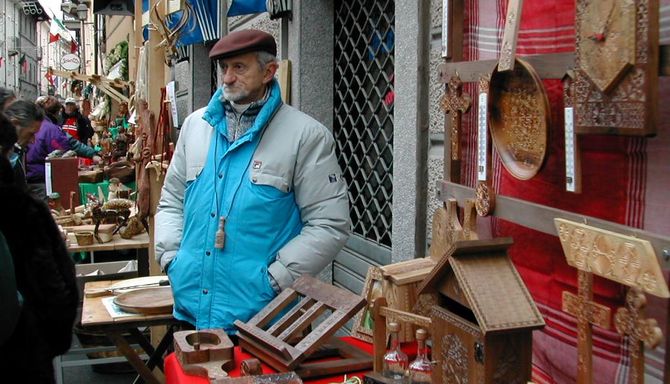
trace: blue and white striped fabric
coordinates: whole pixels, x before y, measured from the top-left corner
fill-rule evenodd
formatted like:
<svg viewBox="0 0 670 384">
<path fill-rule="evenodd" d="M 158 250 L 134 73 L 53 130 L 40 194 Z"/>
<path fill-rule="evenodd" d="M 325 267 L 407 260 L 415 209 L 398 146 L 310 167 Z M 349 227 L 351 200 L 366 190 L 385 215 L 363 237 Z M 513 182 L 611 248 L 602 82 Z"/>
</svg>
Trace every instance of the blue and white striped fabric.
<svg viewBox="0 0 670 384">
<path fill-rule="evenodd" d="M 193 11 L 177 42 L 177 47 L 201 43 L 218 39 L 222 35 L 220 29 L 220 15 L 222 15 L 222 7 L 219 0 L 186 0 L 191 6 Z M 143 34 L 145 42 L 149 38 L 147 26 L 149 22 L 149 0 L 143 0 L 142 6 L 143 12 L 143 23 L 144 29 Z M 179 22 L 183 15 L 183 11 L 177 11 L 167 16 L 166 20 L 169 28 L 175 27 Z"/>
</svg>

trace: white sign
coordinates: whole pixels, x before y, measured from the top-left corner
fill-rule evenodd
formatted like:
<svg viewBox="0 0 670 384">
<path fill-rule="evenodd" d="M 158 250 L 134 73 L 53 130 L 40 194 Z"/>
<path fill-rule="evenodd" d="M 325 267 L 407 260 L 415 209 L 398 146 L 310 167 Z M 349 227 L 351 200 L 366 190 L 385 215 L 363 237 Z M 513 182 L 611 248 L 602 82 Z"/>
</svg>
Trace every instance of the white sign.
<svg viewBox="0 0 670 384">
<path fill-rule="evenodd" d="M 175 87 L 175 83 L 176 82 L 172 81 L 166 84 L 166 89 L 168 98 L 170 102 L 171 111 L 172 117 L 172 123 L 173 127 L 178 127 L 179 125 L 177 105 L 176 100 Z"/>
<path fill-rule="evenodd" d="M 66 70 L 71 70 L 69 71 L 75 70 L 79 68 L 81 63 L 80 57 L 72 53 L 64 55 L 61 59 L 61 67 Z"/>
</svg>

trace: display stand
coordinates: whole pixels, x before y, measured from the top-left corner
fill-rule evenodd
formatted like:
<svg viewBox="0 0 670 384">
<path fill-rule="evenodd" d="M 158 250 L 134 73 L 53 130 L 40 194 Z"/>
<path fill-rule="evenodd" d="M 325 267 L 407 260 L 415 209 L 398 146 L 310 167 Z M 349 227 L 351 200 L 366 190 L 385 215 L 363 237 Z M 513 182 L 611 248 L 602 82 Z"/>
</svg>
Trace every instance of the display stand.
<svg viewBox="0 0 670 384">
<path fill-rule="evenodd" d="M 365 304 L 365 299 L 350 292 L 322 282 L 310 276 L 303 275 L 295 281 L 291 288 L 287 288 L 251 319 L 245 323 L 238 320 L 234 323 L 238 330 L 240 346 L 280 372 L 295 370 L 300 371 L 301 378 L 360 370 L 371 364 L 371 359 L 348 352 L 340 345 L 337 349 L 344 359 L 321 363 L 302 363 L 323 346 L 338 329 L 354 316 Z M 309 332 L 313 322 L 323 314 L 328 317 Z M 320 364 L 315 366 L 309 364 Z"/>
</svg>

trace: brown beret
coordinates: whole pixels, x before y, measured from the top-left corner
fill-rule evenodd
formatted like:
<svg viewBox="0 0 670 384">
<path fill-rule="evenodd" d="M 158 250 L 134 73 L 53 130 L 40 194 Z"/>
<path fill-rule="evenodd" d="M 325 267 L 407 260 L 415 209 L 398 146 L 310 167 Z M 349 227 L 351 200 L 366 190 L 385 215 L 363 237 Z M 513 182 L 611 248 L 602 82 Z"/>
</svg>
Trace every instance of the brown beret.
<svg viewBox="0 0 670 384">
<path fill-rule="evenodd" d="M 258 30 L 248 29 L 246 30 L 234 31 L 221 38 L 213 47 L 209 53 L 210 59 L 221 59 L 251 52 L 263 51 L 276 56 L 277 49 L 275 40 L 273 36 L 265 32 Z"/>
</svg>

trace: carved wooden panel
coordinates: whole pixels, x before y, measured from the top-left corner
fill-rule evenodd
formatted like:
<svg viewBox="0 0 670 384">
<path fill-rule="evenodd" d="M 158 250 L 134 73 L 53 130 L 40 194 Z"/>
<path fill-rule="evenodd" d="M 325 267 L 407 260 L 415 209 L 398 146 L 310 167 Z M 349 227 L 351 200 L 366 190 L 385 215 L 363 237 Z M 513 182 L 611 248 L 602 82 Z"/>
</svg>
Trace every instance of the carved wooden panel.
<svg viewBox="0 0 670 384">
<path fill-rule="evenodd" d="M 469 323 L 440 307 L 434 306 L 431 315 L 433 341 L 432 358 L 437 363 L 433 371 L 432 382 L 450 384 L 477 383 L 484 383 L 484 336 L 476 325 Z"/>
<path fill-rule="evenodd" d="M 638 287 L 648 293 L 664 298 L 670 297 L 670 293 L 653 249 L 649 241 L 562 219 L 556 218 L 555 223 L 557 232 L 563 248 L 568 264 L 582 271 L 590 272 L 625 285 Z"/>
<path fill-rule="evenodd" d="M 481 330 L 473 324 L 442 308 L 434 306 L 431 315 L 433 338 L 433 359 L 437 364 L 434 370 L 432 379 L 434 383 L 452 383 L 456 384 L 473 383 L 490 383 L 525 384 L 531 379 L 532 337 L 531 332 L 516 332 L 501 334 L 482 334 Z"/>
<path fill-rule="evenodd" d="M 657 86 L 658 81 L 659 5 L 658 0 L 576 0 L 576 66 L 575 89 L 575 129 L 577 133 L 637 135 L 650 135 L 656 133 L 656 108 L 658 91 Z"/>
</svg>

